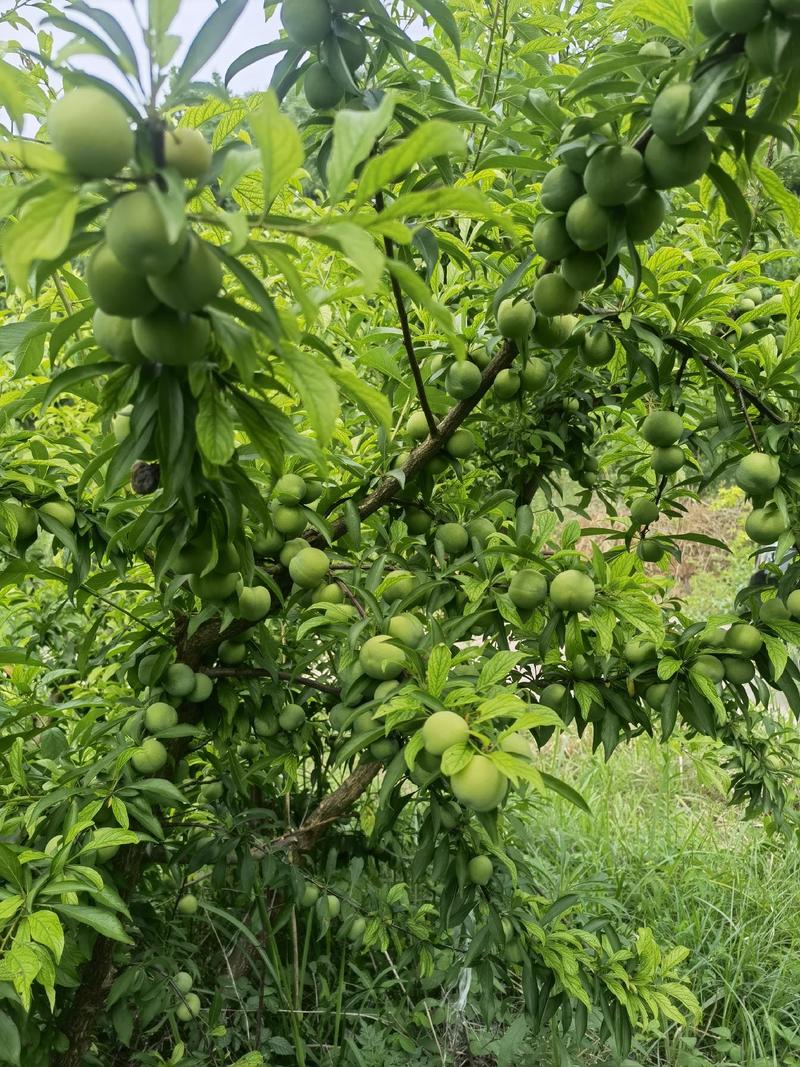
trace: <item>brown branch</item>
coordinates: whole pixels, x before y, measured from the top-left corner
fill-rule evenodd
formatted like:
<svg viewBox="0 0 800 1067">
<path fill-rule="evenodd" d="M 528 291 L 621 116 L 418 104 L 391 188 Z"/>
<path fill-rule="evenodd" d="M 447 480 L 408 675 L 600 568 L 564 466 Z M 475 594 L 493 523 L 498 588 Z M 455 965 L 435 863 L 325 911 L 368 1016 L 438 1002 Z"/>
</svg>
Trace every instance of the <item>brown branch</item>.
<svg viewBox="0 0 800 1067">
<path fill-rule="evenodd" d="M 92 1040 L 97 1018 L 104 1008 L 114 967 L 114 954 L 118 946 L 117 942 L 98 934 L 95 941 L 91 957 L 83 966 L 80 985 L 76 991 L 77 1006 L 75 1000 L 60 1018 L 69 1042 L 68 1050 L 53 1060 L 53 1067 L 81 1067 Z M 143 847 L 123 848 L 113 863 L 115 878 L 125 899 L 137 882 L 143 859 Z"/>
<path fill-rule="evenodd" d="M 425 416 L 430 435 L 435 436 L 437 432 L 437 423 L 427 397 L 411 334 L 408 316 L 402 291 L 398 281 L 389 268 L 390 283 L 400 323 L 403 342 L 421 408 Z M 394 252 L 393 244 L 389 236 L 384 236 L 384 247 L 387 259 L 392 259 Z M 380 212 L 384 207 L 383 193 L 379 192 L 376 196 L 376 206 Z"/>
<path fill-rule="evenodd" d="M 438 454 L 455 431 L 465 420 L 493 384 L 500 371 L 509 367 L 518 351 L 514 341 L 505 341 L 483 372 L 480 385 L 475 394 L 455 404 L 439 423 L 437 437 L 430 436 L 414 448 L 402 469 L 406 482 L 421 470 L 429 460 Z M 391 500 L 401 488 L 401 484 L 392 475 L 384 476 L 374 490 L 364 498 L 358 506 L 359 516 L 363 519 L 377 511 Z M 347 533 L 346 522 L 342 519 L 332 524 L 332 540 L 336 540 Z M 310 544 L 324 544 L 324 539 L 317 530 L 307 536 Z"/>
<path fill-rule="evenodd" d="M 660 338 L 683 356 L 680 373 L 681 377 L 688 359 L 697 359 L 713 374 L 726 383 L 742 403 L 745 398 L 761 415 L 777 425 L 782 425 L 786 421 L 782 416 L 750 389 L 742 384 L 711 356 L 697 350 L 687 343 L 669 335 Z M 618 312 L 602 309 L 593 309 L 581 304 L 579 310 L 588 315 L 598 315 L 616 322 L 621 321 Z"/>
<path fill-rule="evenodd" d="M 243 678 L 262 677 L 274 677 L 274 672 L 264 668 L 229 666 L 200 666 L 200 672 L 212 677 L 239 677 Z M 303 675 L 294 675 L 288 671 L 277 671 L 277 677 L 282 680 L 288 681 L 337 696 L 341 693 L 339 688 L 311 677 Z"/>
<path fill-rule="evenodd" d="M 367 788 L 382 768 L 382 763 L 370 761 L 362 764 L 332 793 L 325 797 L 307 819 L 297 828 L 273 840 L 270 844 L 270 849 L 294 849 L 300 852 L 307 852 L 312 848 L 323 831 L 328 825 L 340 819 L 352 806 L 358 798 Z"/>
<path fill-rule="evenodd" d="M 336 578 L 335 582 L 339 587 L 347 598 L 355 607 L 360 617 L 365 619 L 366 613 L 364 609 L 345 582 L 340 579 Z"/>
<path fill-rule="evenodd" d="M 693 349 L 688 344 L 668 336 L 662 339 L 681 354 L 687 354 L 689 358 L 696 358 L 713 374 L 728 385 L 743 404 L 744 398 L 766 418 L 776 424 L 781 424 L 785 421 L 780 414 L 763 401 L 747 387 L 743 385 L 713 358 L 699 351 Z"/>
<path fill-rule="evenodd" d="M 761 451 L 761 445 L 748 411 L 741 384 L 736 382 L 734 388 L 743 418 L 746 424 L 756 451 Z"/>
</svg>

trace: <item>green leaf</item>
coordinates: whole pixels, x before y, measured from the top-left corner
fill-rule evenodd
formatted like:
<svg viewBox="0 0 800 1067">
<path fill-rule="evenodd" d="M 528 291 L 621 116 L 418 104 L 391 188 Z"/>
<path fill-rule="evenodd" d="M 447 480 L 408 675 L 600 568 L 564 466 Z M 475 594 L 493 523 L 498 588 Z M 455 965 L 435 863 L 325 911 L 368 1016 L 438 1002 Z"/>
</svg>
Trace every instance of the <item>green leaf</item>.
<svg viewBox="0 0 800 1067">
<path fill-rule="evenodd" d="M 658 678 L 666 682 L 669 679 L 682 668 L 682 663 L 675 659 L 667 656 L 659 661 L 657 671 Z"/>
<path fill-rule="evenodd" d="M 64 934 L 60 919 L 53 911 L 41 910 L 31 914 L 27 918 L 28 931 L 32 940 L 47 947 L 51 952 L 56 962 L 60 961 L 64 946 Z"/>
<path fill-rule="evenodd" d="M 71 235 L 79 202 L 79 194 L 69 187 L 62 187 L 27 202 L 21 212 L 18 220 L 7 228 L 2 238 L 2 253 L 13 283 L 23 289 L 27 288 L 29 267 L 36 259 L 53 259 L 60 255 L 67 246 Z"/>
<path fill-rule="evenodd" d="M 445 644 L 438 644 L 432 649 L 427 666 L 427 687 L 430 694 L 435 697 L 441 694 L 448 677 L 452 660 L 450 649 Z"/>
<path fill-rule="evenodd" d="M 27 140 L 20 138 L 9 138 L 0 141 L 0 155 L 7 155 L 31 170 L 49 172 L 53 174 L 66 174 L 68 170 L 66 160 L 50 146 L 41 142 Z"/>
<path fill-rule="evenodd" d="M 103 827 L 93 832 L 87 841 L 81 848 L 78 854 L 91 850 L 138 843 L 139 838 L 138 834 L 131 830 L 111 827 Z"/>
<path fill-rule="evenodd" d="M 320 235 L 335 243 L 360 272 L 365 293 L 372 293 L 379 287 L 384 268 L 385 258 L 383 252 L 378 248 L 372 235 L 360 226 L 352 222 L 343 221 L 330 224 Z"/>
<path fill-rule="evenodd" d="M 356 203 L 362 203 L 404 174 L 414 165 L 426 160 L 440 156 L 465 156 L 467 151 L 464 136 L 458 127 L 442 120 L 435 119 L 421 124 L 405 139 L 380 155 L 373 158 L 364 166 L 357 190 Z"/>
<path fill-rule="evenodd" d="M 788 650 L 785 643 L 767 634 L 762 634 L 765 647 L 773 669 L 775 680 L 779 679 L 782 675 L 788 662 Z"/>
<path fill-rule="evenodd" d="M 175 80 L 179 85 L 188 83 L 201 68 L 214 56 L 220 45 L 229 35 L 234 25 L 246 7 L 248 0 L 223 0 L 204 23 L 191 43 Z"/>
<path fill-rule="evenodd" d="M 259 1052 L 250 1052 L 235 1062 L 231 1067 L 265 1067 L 266 1060 L 265 1062 L 263 1055 Z"/>
<path fill-rule="evenodd" d="M 277 97 L 273 89 L 264 94 L 262 106 L 250 116 L 250 126 L 261 153 L 264 199 L 267 211 L 284 184 L 303 162 L 304 155 L 301 138 L 294 123 L 280 111 Z"/>
<path fill-rule="evenodd" d="M 74 921 L 88 926 L 107 938 L 127 944 L 133 945 L 134 941 L 127 935 L 120 921 L 114 914 L 95 907 L 59 903 L 52 905 L 54 909 L 68 918 Z"/>
<path fill-rule="evenodd" d="M 285 38 L 262 45 L 257 45 L 241 54 L 230 65 L 226 71 L 224 82 L 226 87 L 235 75 L 248 67 L 261 60 L 277 53 L 286 51 L 289 46 L 289 42 Z"/>
<path fill-rule="evenodd" d="M 448 777 L 460 771 L 468 766 L 475 754 L 475 751 L 468 742 L 462 742 L 451 746 L 446 749 L 442 756 L 441 763 L 441 773 Z"/>
<path fill-rule="evenodd" d="M 21 1045 L 18 1028 L 14 1022 L 4 1011 L 0 1011 L 0 1062 L 11 1064 L 15 1067 L 21 1067 L 20 1061 Z"/>
<path fill-rule="evenodd" d="M 318 357 L 312 356 L 300 349 L 285 344 L 281 352 L 281 359 L 302 399 L 310 422 L 322 444 L 326 444 L 331 439 L 340 411 L 338 392 L 335 383 Z"/>
<path fill-rule="evenodd" d="M 495 750 L 488 753 L 489 758 L 496 767 L 514 784 L 522 780 L 532 785 L 540 793 L 545 792 L 541 773 L 528 759 L 522 759 L 516 755 L 499 750 Z"/>
<path fill-rule="evenodd" d="M 421 730 L 413 734 L 404 747 L 403 752 L 405 763 L 409 770 L 413 770 L 416 761 L 416 757 L 421 751 L 424 745 L 424 739 Z"/>
<path fill-rule="evenodd" d="M 231 459 L 235 447 L 233 419 L 224 395 L 212 385 L 205 389 L 200 396 L 195 423 L 198 444 L 203 454 L 209 462 L 218 465 L 224 465 Z"/>
<path fill-rule="evenodd" d="M 341 199 L 358 166 L 368 157 L 377 139 L 389 125 L 394 111 L 394 99 L 387 93 L 375 110 L 355 111 L 344 109 L 337 112 L 334 120 L 332 149 L 326 172 L 330 203 L 336 203 Z"/>
<path fill-rule="evenodd" d="M 119 50 L 112 47 L 101 37 L 92 30 L 80 23 L 60 15 L 51 14 L 47 21 L 55 27 L 85 42 L 88 46 L 88 50 L 102 56 L 116 67 L 124 76 L 133 72 L 128 60 L 120 54 Z"/>
<path fill-rule="evenodd" d="M 15 895 L 0 901 L 0 924 L 4 924 L 14 915 L 18 912 L 23 902 L 22 897 Z"/>
<path fill-rule="evenodd" d="M 17 127 L 22 127 L 23 118 L 28 108 L 26 79 L 24 73 L 4 60 L 0 60 L 0 99 Z"/>
<path fill-rule="evenodd" d="M 158 778 L 138 779 L 130 788 L 131 792 L 141 794 L 161 804 L 176 807 L 184 806 L 187 802 L 185 797 L 175 785 L 167 779 Z"/>
<path fill-rule="evenodd" d="M 410 7 L 422 14 L 429 13 L 450 39 L 454 47 L 457 56 L 460 56 L 460 35 L 455 17 L 444 0 L 408 0 Z"/>
<path fill-rule="evenodd" d="M 73 393 L 77 392 L 76 386 L 93 378 L 99 378 L 110 373 L 117 368 L 117 363 L 91 363 L 81 367 L 71 367 L 67 370 L 63 370 L 57 378 L 53 378 L 42 400 L 42 411 L 48 408 L 55 398 L 66 392 Z"/>
<path fill-rule="evenodd" d="M 477 685 L 478 689 L 485 689 L 506 679 L 513 668 L 525 658 L 525 654 L 509 651 L 502 651 L 495 654 L 482 665 Z"/>
<path fill-rule="evenodd" d="M 691 37 L 691 17 L 687 0 L 618 0 L 610 12 L 615 23 L 630 23 L 635 19 L 642 19 L 662 29 L 676 40 L 687 43 Z"/>
<path fill-rule="evenodd" d="M 800 202 L 797 197 L 786 188 L 778 174 L 771 170 L 759 164 L 753 164 L 753 172 L 760 182 L 764 190 L 770 198 L 780 209 L 783 216 L 788 223 L 795 236 L 800 236 Z"/>
<path fill-rule="evenodd" d="M 735 180 L 716 164 L 712 163 L 707 170 L 708 176 L 714 184 L 722 197 L 729 216 L 737 225 L 743 244 L 747 242 L 752 228 L 753 218 L 753 212 Z M 794 201 L 796 214 L 800 216 L 800 209 L 797 205 L 797 200 L 785 191 L 787 197 Z M 777 183 L 781 185 L 780 180 L 776 178 Z"/>
<path fill-rule="evenodd" d="M 579 792 L 562 780 L 543 771 L 540 771 L 541 777 L 546 788 L 556 793 L 588 814 L 591 814 L 591 809 L 585 800 Z"/>
<path fill-rule="evenodd" d="M 690 668 L 689 677 L 692 685 L 712 706 L 717 713 L 718 721 L 723 722 L 726 716 L 724 705 L 714 683 L 707 677 L 694 669 Z"/>
<path fill-rule="evenodd" d="M 543 705 L 537 705 L 524 712 L 514 723 L 514 730 L 517 731 L 545 726 L 563 727 L 564 721 L 555 710 Z"/>
<path fill-rule="evenodd" d="M 84 14 L 98 24 L 113 42 L 117 50 L 138 79 L 138 60 L 134 49 L 122 26 L 113 15 L 108 12 L 92 7 L 83 0 L 71 0 L 69 7 Z"/>
<path fill-rule="evenodd" d="M 362 410 L 378 423 L 388 429 L 392 422 L 392 410 L 390 402 L 386 395 L 370 385 L 347 368 L 339 366 L 331 366 L 327 368 L 329 374 L 338 384 L 343 392 L 348 394 Z"/>
<path fill-rule="evenodd" d="M 527 706 L 520 696 L 512 692 L 500 692 L 481 702 L 477 707 L 478 721 L 482 722 L 497 718 L 513 716 L 518 717 L 525 713 Z"/>
</svg>

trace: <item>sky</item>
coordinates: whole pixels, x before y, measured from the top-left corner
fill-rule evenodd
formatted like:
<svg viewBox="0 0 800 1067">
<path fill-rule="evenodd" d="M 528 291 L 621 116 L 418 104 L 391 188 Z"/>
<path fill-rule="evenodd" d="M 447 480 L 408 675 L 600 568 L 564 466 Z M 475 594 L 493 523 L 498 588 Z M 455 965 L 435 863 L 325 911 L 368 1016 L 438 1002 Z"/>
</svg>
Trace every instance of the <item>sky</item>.
<svg viewBox="0 0 800 1067">
<path fill-rule="evenodd" d="M 262 0 L 249 0 L 242 15 L 211 61 L 196 76 L 197 80 L 209 80 L 214 72 L 223 74 L 234 59 L 249 48 L 276 39 L 279 33 L 278 15 L 275 11 L 266 23 Z M 172 63 L 179 64 L 191 40 L 209 15 L 216 9 L 215 0 L 182 0 L 170 31 L 183 39 Z M 133 7 L 144 23 L 147 17 L 147 0 L 88 0 L 90 6 L 110 12 L 122 25 L 140 57 L 145 54 Z M 233 92 L 241 93 L 266 88 L 276 59 L 268 58 L 236 75 L 229 86 Z M 124 89 L 125 81 L 110 62 L 100 57 L 86 54 L 74 57 L 74 65 L 106 79 Z M 29 47 L 36 47 L 29 35 L 14 31 L 6 24 L 0 23 L 0 46 L 15 39 Z M 31 6 L 20 11 L 36 26 L 44 23 L 44 15 Z M 69 34 L 44 24 L 42 28 L 53 34 L 57 48 L 68 40 Z M 62 12 L 91 27 L 89 20 L 68 10 L 68 0 L 55 0 Z"/>
</svg>

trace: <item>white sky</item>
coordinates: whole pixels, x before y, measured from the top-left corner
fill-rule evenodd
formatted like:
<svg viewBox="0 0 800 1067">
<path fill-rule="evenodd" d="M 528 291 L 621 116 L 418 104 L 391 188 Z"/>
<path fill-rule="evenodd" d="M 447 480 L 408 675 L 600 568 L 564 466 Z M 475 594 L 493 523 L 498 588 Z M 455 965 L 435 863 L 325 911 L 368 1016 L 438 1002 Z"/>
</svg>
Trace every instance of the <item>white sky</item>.
<svg viewBox="0 0 800 1067">
<path fill-rule="evenodd" d="M 266 23 L 262 0 L 250 0 L 230 34 L 222 43 L 216 55 L 196 76 L 196 80 L 209 80 L 213 72 L 223 75 L 232 61 L 247 49 L 276 39 L 279 33 L 279 20 L 276 10 Z M 178 66 L 196 32 L 216 7 L 214 0 L 182 0 L 170 32 L 182 37 L 182 43 L 172 63 Z M 133 7 L 138 11 L 142 22 L 146 23 L 147 0 L 87 0 L 90 6 L 110 12 L 123 26 L 140 58 L 145 54 Z M 260 61 L 239 74 L 231 81 L 231 91 L 241 93 L 266 88 L 274 64 L 280 59 L 280 55 Z M 126 82 L 110 62 L 96 55 L 82 54 L 74 57 L 71 65 L 102 77 L 125 90 Z M 0 45 L 17 39 L 27 47 L 37 47 L 29 34 L 14 31 L 6 24 L 0 22 Z M 67 0 L 57 3 L 63 14 L 96 30 L 96 25 L 82 15 L 68 10 Z M 41 12 L 31 7 L 22 9 L 20 13 L 37 27 L 45 21 Z M 68 40 L 69 35 L 50 26 L 42 25 L 56 40 L 56 50 Z"/>
</svg>

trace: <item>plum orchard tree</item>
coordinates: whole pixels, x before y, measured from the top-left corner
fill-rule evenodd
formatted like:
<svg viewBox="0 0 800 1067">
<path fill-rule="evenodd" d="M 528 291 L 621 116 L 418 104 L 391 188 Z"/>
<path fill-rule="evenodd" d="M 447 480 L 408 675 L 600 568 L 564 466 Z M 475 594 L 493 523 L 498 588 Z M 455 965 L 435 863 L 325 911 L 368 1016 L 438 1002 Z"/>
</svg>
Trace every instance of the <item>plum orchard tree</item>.
<svg viewBox="0 0 800 1067">
<path fill-rule="evenodd" d="M 685 1 L 512 7 L 415 2 L 388 12 L 375 0 L 284 0 L 279 39 L 253 44 L 213 86 L 195 79 L 246 5 L 223 0 L 186 49 L 169 29 L 177 4 L 150 2 L 144 65 L 113 15 L 78 1 L 45 11 L 75 41 L 55 55 L 46 25 L 28 48 L 24 3 L 3 18 L 18 39 L 1 62 L 4 277 L 1 501 L 5 592 L 0 879 L 0 1059 L 33 1067 L 120 1063 L 345 1063 L 344 988 L 366 974 L 394 1047 L 445 1061 L 446 994 L 471 972 L 469 1009 L 489 1022 L 513 1004 L 562 1051 L 589 1030 L 626 1056 L 636 1032 L 691 1022 L 699 1007 L 680 971 L 686 952 L 609 917 L 584 891 L 558 898 L 537 868 L 535 811 L 555 795 L 585 803 L 539 759 L 564 731 L 587 737 L 607 756 L 639 734 L 712 738 L 736 800 L 775 831 L 794 833 L 794 735 L 769 705 L 776 692 L 800 713 L 800 674 L 789 652 L 800 636 L 798 394 L 800 286 L 786 245 L 800 232 L 800 209 L 771 166 L 792 152 L 799 77 L 800 8 L 790 0 L 702 0 L 691 19 Z M 775 555 L 720 617 L 693 619 L 671 592 L 670 566 L 696 534 L 674 532 L 688 500 L 721 478 L 734 480 L 753 502 L 745 532 Z M 227 87 L 241 70 L 274 57 L 271 87 L 241 99 Z M 108 81 L 75 65 L 87 47 L 109 64 Z M 580 527 L 590 502 L 608 515 L 601 528 Z"/>
</svg>

